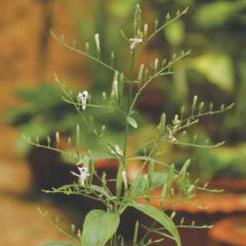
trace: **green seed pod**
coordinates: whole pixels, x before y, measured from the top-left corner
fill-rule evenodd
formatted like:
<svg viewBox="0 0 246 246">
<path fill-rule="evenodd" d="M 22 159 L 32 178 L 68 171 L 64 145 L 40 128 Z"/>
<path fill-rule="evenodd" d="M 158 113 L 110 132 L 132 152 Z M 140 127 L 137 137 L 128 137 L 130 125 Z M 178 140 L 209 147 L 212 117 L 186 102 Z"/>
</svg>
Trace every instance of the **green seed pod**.
<svg viewBox="0 0 246 246">
<path fill-rule="evenodd" d="M 160 137 L 164 136 L 166 128 L 166 115 L 164 112 L 161 116 L 160 121 L 157 127 L 159 134 Z"/>
</svg>

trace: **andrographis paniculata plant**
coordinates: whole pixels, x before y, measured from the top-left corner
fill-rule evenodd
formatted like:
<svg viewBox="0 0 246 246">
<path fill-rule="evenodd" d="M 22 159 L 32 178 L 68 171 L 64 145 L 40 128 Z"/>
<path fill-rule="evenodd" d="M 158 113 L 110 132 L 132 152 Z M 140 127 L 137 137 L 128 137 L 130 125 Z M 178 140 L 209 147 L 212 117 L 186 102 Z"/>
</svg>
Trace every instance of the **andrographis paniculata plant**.
<svg viewBox="0 0 246 246">
<path fill-rule="evenodd" d="M 137 117 L 136 103 L 148 85 L 157 79 L 172 75 L 172 67 L 180 60 L 189 55 L 190 51 L 183 51 L 178 55 L 174 54 L 170 60 L 160 60 L 156 58 L 151 64 L 141 64 L 138 69 L 135 61 L 139 50 L 151 40 L 169 24 L 181 17 L 187 12 L 187 8 L 182 11 L 178 11 L 173 18 L 168 13 L 163 24 L 155 23 L 153 29 L 143 22 L 140 5 L 137 5 L 135 10 L 132 33 L 121 32 L 122 37 L 126 40 L 130 56 L 129 67 L 126 72 L 114 65 L 115 54 L 111 53 L 111 62 L 106 62 L 100 59 L 101 46 L 99 34 L 95 34 L 95 44 L 86 43 L 85 49 L 80 49 L 75 42 L 71 45 L 65 41 L 63 36 L 59 37 L 52 31 L 52 36 L 64 47 L 91 60 L 99 65 L 112 72 L 112 88 L 110 92 L 102 92 L 102 98 L 101 103 L 93 103 L 93 93 L 87 88 L 82 88 L 80 92 L 73 92 L 67 89 L 65 84 L 55 75 L 55 80 L 59 84 L 63 94 L 63 100 L 72 105 L 81 117 L 81 122 L 75 122 L 76 138 L 68 137 L 67 150 L 59 149 L 60 135 L 57 131 L 55 136 L 56 144 L 52 146 L 49 136 L 47 140 L 47 145 L 43 145 L 27 136 L 27 140 L 36 146 L 57 151 L 70 157 L 77 166 L 77 171 L 70 173 L 78 178 L 77 182 L 59 187 L 45 192 L 54 193 L 62 193 L 66 195 L 75 195 L 88 197 L 101 202 L 105 209 L 93 209 L 86 216 L 82 227 L 70 234 L 61 230 L 72 242 L 71 244 L 59 243 L 54 245 L 109 246 L 123 245 L 146 246 L 162 241 L 166 238 L 174 240 L 178 246 L 182 245 L 178 231 L 178 227 L 187 226 L 200 228 L 195 225 L 174 224 L 173 217 L 168 215 L 164 212 L 166 200 L 172 200 L 180 198 L 189 198 L 198 190 L 209 190 L 203 186 L 199 187 L 198 182 L 191 183 L 188 171 L 190 160 L 186 161 L 181 169 L 177 170 L 174 164 L 167 164 L 155 158 L 158 145 L 164 142 L 174 145 L 183 145 L 193 147 L 215 148 L 224 143 L 212 145 L 197 143 L 187 143 L 179 140 L 181 135 L 190 127 L 198 123 L 201 117 L 218 114 L 230 109 L 233 105 L 223 106 L 214 110 L 212 104 L 208 106 L 198 100 L 195 95 L 190 110 L 184 109 L 172 119 L 167 119 L 165 113 L 162 114 L 154 136 L 145 143 L 141 144 L 135 155 L 131 155 L 128 150 L 129 134 L 139 128 Z M 129 207 L 136 209 L 151 218 L 162 227 L 156 230 L 154 226 L 148 227 L 136 221 L 134 235 L 131 242 L 126 242 L 122 235 L 117 233 L 122 214 Z M 108 142 L 106 135 L 108 125 L 99 125 L 93 121 L 93 114 L 98 110 L 110 111 L 117 115 L 125 125 L 124 143 L 116 143 Z M 91 150 L 85 150 L 81 148 L 80 143 L 81 129 L 82 127 L 90 132 L 104 148 L 104 153 L 99 154 Z M 99 176 L 94 163 L 99 159 L 116 159 L 118 164 L 116 177 L 108 179 L 106 172 Z M 137 159 L 141 164 L 136 177 L 131 181 L 128 176 L 127 167 L 129 162 Z M 160 203 L 159 208 L 151 206 L 152 190 L 160 189 L 159 197 Z M 159 238 L 151 241 L 148 236 L 151 233 L 158 233 Z M 146 236 L 138 238 L 140 228 L 146 232 Z M 165 167 L 162 171 L 156 170 L 157 165 Z M 109 188 L 109 183 L 114 185 L 114 189 Z"/>
</svg>

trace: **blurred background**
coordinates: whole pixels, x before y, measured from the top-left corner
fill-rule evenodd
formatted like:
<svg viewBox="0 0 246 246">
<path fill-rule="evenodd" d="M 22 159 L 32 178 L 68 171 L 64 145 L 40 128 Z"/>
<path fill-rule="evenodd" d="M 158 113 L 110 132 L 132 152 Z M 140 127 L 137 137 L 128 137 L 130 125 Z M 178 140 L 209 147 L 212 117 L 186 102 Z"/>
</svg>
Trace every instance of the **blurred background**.
<svg viewBox="0 0 246 246">
<path fill-rule="evenodd" d="M 20 245 L 37 245 L 62 238 L 37 212 L 36 207 L 40 206 L 49 212 L 52 218 L 60 217 L 63 226 L 77 222 L 81 210 L 86 211 L 91 204 L 86 201 L 72 199 L 72 203 L 59 197 L 55 199 L 44 195 L 40 190 L 67 183 L 71 178 L 69 174 L 70 166 L 61 156 L 29 145 L 21 138 L 21 134 L 37 135 L 41 141 L 58 130 L 65 135 L 73 135 L 74 123 L 78 118 L 77 114 L 61 100 L 61 94 L 54 82 L 54 73 L 76 91 L 88 87 L 95 97 L 100 97 L 102 90 L 110 91 L 112 76 L 102 68 L 86 60 L 82 57 L 60 46 L 50 35 L 50 30 L 63 35 L 70 44 L 75 37 L 82 48 L 85 41 L 93 41 L 94 33 L 99 32 L 102 38 L 102 58 L 106 61 L 110 59 L 111 49 L 116 53 L 116 65 L 127 68 L 129 53 L 119 30 L 128 28 L 131 22 L 133 9 L 137 1 L 129 0 L 120 1 L 86 0 L 25 0 L 15 1 L 1 0 L 2 13 L 0 17 L 0 107 L 1 111 L 0 144 L 0 244 L 5 246 Z M 197 204 L 205 206 L 207 210 L 181 205 L 177 207 L 180 214 L 189 220 L 195 219 L 200 223 L 215 223 L 211 230 L 195 231 L 182 231 L 184 245 L 246 245 L 246 64 L 246 0 L 141 0 L 145 22 L 163 21 L 168 11 L 172 16 L 178 10 L 190 6 L 188 14 L 169 26 L 154 39 L 149 44 L 140 55 L 137 62 L 148 64 L 156 57 L 170 57 L 173 53 L 186 49 L 191 49 L 191 55 L 174 66 L 174 75 L 150 86 L 137 105 L 143 115 L 141 119 L 142 125 L 138 133 L 133 134 L 130 147 L 134 149 L 135 144 L 151 134 L 163 110 L 172 118 L 182 106 L 189 107 L 195 94 L 206 103 L 213 102 L 215 108 L 219 108 L 221 104 L 237 103 L 230 112 L 214 117 L 207 117 L 187 135 L 187 140 L 192 140 L 195 131 L 202 140 L 210 139 L 210 144 L 225 140 L 227 144 L 217 149 L 200 149 L 160 147 L 165 149 L 164 161 L 175 162 L 180 166 L 187 157 L 192 157 L 191 174 L 193 178 L 200 177 L 203 183 L 210 181 L 213 187 L 227 189 L 223 194 L 203 194 L 196 199 Z M 115 142 L 122 137 L 123 125 L 114 115 L 102 114 L 98 114 L 98 119 L 111 127 L 110 138 Z M 113 173 L 114 168 L 111 163 L 102 163 L 99 168 Z M 96 144 L 86 138 L 85 131 L 84 145 Z"/>
</svg>

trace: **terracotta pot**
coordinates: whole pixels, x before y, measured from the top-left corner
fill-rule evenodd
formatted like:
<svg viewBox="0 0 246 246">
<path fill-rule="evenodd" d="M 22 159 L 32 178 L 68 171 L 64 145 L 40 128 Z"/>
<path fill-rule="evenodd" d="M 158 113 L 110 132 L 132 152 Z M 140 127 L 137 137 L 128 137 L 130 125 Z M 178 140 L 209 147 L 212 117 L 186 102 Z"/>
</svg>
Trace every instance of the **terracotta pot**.
<svg viewBox="0 0 246 246">
<path fill-rule="evenodd" d="M 219 189 L 223 189 L 227 191 L 240 192 L 242 192 L 246 191 L 246 179 L 240 178 L 239 179 L 233 178 L 218 178 L 214 180 L 213 179 L 210 183 L 210 186 Z"/>
<path fill-rule="evenodd" d="M 173 201 L 167 198 L 164 203 L 164 207 L 165 209 L 191 213 L 203 213 L 210 214 L 219 213 L 228 214 L 238 212 L 242 212 L 246 211 L 246 194 L 224 193 L 211 193 L 205 192 L 207 193 L 197 193 L 193 199 L 187 201 L 181 198 L 177 201 Z M 160 199 L 159 199 L 161 191 L 157 190 L 152 193 L 153 199 L 149 202 L 156 207 L 160 207 Z M 142 203 L 148 202 L 144 199 L 140 199 L 139 202 Z"/>
<path fill-rule="evenodd" d="M 190 225 L 194 219 L 196 225 L 213 225 L 213 224 L 229 215 L 239 213 L 246 212 L 246 195 L 240 194 L 228 194 L 200 193 L 195 197 L 189 201 L 180 201 L 173 204 L 171 200 L 166 200 L 164 207 L 165 211 L 170 213 L 175 210 L 178 214 L 175 217 L 175 223 L 178 224 L 183 216 L 185 220 L 185 224 Z M 182 241 L 182 246 L 210 246 L 214 245 L 212 240 L 209 235 L 209 229 L 180 229 L 180 233 Z M 160 199 L 156 198 L 150 201 L 151 205 L 156 207 L 160 207 Z M 165 246 L 174 245 L 172 241 L 166 240 L 158 245 Z M 152 195 L 157 198 L 160 194 L 160 191 L 155 191 Z M 150 219 L 145 219 L 143 223 L 150 225 L 151 223 Z M 148 203 L 148 201 L 142 199 L 138 202 L 144 203 Z M 152 233 L 151 238 L 157 238 Z"/>
<path fill-rule="evenodd" d="M 212 229 L 210 230 L 209 235 L 217 242 L 217 246 L 227 245 L 236 246 L 245 246 L 246 244 L 246 217 L 240 217 L 242 216 L 238 217 L 233 217 L 227 218 L 216 223 Z"/>
</svg>

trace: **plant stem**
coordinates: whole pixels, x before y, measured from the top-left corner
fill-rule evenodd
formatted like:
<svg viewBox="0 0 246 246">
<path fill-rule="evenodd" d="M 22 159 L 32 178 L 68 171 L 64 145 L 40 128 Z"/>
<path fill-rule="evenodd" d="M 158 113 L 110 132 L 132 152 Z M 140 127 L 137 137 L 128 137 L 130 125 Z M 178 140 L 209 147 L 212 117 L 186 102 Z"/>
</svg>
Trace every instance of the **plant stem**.
<svg viewBox="0 0 246 246">
<path fill-rule="evenodd" d="M 134 48 L 131 52 L 131 60 L 130 67 L 129 71 L 131 80 L 129 84 L 128 94 L 127 97 L 128 97 L 127 100 L 126 119 L 125 117 L 125 138 L 124 147 L 123 156 L 124 160 L 123 161 L 124 165 L 126 164 L 127 156 L 127 147 L 128 143 L 129 129 L 129 125 L 127 119 L 127 118 L 130 114 L 132 110 L 131 104 L 133 91 L 132 85 L 134 84 L 131 82 L 134 81 L 134 72 L 135 56 L 135 52 Z"/>
</svg>

